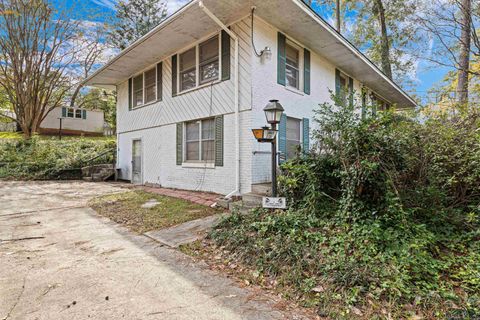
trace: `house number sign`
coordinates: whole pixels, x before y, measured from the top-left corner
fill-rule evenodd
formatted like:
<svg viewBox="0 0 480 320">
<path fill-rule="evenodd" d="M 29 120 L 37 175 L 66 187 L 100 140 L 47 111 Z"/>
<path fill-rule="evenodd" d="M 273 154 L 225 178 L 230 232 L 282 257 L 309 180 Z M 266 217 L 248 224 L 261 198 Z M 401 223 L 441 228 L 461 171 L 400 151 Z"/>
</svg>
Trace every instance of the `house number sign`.
<svg viewBox="0 0 480 320">
<path fill-rule="evenodd" d="M 283 209 L 286 209 L 286 198 L 284 197 L 263 197 L 262 200 L 262 204 L 263 208 Z"/>
</svg>

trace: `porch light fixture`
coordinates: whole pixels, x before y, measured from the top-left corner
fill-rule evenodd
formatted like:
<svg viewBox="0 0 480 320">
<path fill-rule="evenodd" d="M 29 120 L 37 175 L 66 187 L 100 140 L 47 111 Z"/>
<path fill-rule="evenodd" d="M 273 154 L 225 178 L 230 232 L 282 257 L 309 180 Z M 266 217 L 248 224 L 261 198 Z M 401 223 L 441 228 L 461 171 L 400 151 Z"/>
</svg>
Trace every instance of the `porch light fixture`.
<svg viewBox="0 0 480 320">
<path fill-rule="evenodd" d="M 268 123 L 274 125 L 280 123 L 282 115 L 284 111 L 284 109 L 280 103 L 276 100 L 270 100 L 266 107 L 263 109 Z M 276 129 L 274 128 L 272 127 L 272 129 Z"/>
<path fill-rule="evenodd" d="M 267 122 L 272 126 L 270 128 L 266 126 L 259 129 L 252 129 L 253 134 L 258 142 L 267 143 L 265 142 L 271 143 L 271 166 L 272 174 L 271 172 L 272 180 L 272 196 L 275 197 L 277 196 L 277 132 L 277 124 L 280 123 L 284 110 L 282 106 L 277 100 L 273 99 L 269 101 L 269 102 L 263 110 L 264 110 Z"/>
<path fill-rule="evenodd" d="M 276 138 L 277 132 L 278 131 L 272 130 L 268 127 L 265 126 L 260 129 L 252 129 L 252 131 L 254 135 L 258 142 L 271 142 Z"/>
</svg>

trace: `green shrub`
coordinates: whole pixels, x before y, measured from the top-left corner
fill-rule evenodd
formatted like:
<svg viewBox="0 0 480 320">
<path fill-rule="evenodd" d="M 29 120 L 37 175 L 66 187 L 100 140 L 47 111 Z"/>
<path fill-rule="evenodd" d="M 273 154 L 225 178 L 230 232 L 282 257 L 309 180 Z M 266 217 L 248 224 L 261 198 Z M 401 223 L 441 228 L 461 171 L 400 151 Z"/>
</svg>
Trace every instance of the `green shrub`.
<svg viewBox="0 0 480 320">
<path fill-rule="evenodd" d="M 115 140 L 107 139 L 91 139 L 87 138 L 69 139 L 58 140 L 53 138 L 49 139 L 44 139 L 36 136 L 28 140 L 20 139 L 0 143 L 0 178 L 7 179 L 48 179 L 57 178 L 59 174 L 62 170 L 79 168 L 87 163 L 85 161 L 90 159 L 104 152 L 108 152 L 105 156 L 94 160 L 91 164 L 102 163 L 112 163 L 116 144 Z"/>
<path fill-rule="evenodd" d="M 313 135 L 317 144 L 312 153 L 290 161 L 282 166 L 283 174 L 280 178 L 280 190 L 288 198 L 290 210 L 273 212 L 260 210 L 248 215 L 234 215 L 227 219 L 212 232 L 211 237 L 217 244 L 226 248 L 233 256 L 287 287 L 291 287 L 307 301 L 314 304 L 334 317 L 348 314 L 349 307 L 354 306 L 379 315 L 383 309 L 402 317 L 421 312 L 430 317 L 444 317 L 455 309 L 461 309 L 480 314 L 480 118 L 478 110 L 470 110 L 469 114 L 423 119 L 387 112 L 375 113 L 371 108 L 363 119 L 353 106 L 338 107 L 325 103 L 317 112 L 318 129 Z M 316 293 L 310 290 L 319 285 L 328 286 L 328 290 Z"/>
</svg>

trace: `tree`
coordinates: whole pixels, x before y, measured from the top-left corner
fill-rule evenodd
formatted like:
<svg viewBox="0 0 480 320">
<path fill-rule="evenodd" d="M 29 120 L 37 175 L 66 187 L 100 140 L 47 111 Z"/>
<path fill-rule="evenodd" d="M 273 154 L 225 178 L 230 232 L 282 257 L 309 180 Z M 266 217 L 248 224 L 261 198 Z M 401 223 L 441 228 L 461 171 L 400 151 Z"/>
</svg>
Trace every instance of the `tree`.
<svg viewBox="0 0 480 320">
<path fill-rule="evenodd" d="M 353 33 L 353 42 L 359 47 L 364 49 L 371 60 L 381 67 L 382 70 L 388 78 L 400 81 L 404 80 L 405 76 L 411 71 L 414 65 L 414 60 L 410 53 L 414 50 L 413 46 L 419 42 L 419 38 L 417 34 L 417 28 L 413 22 L 418 0 L 360 0 L 356 1 L 351 1 L 351 5 L 355 7 L 357 13 L 355 17 L 356 21 Z"/>
<path fill-rule="evenodd" d="M 52 9 L 49 3 L 42 0 L 0 0 L 0 54 L 2 62 L 0 66 L 0 86 L 5 90 L 16 117 L 9 117 L 18 123 L 25 137 L 28 138 L 37 131 L 41 123 L 49 112 L 62 104 L 71 87 L 67 74 L 67 69 L 75 58 L 70 42 L 74 37 L 78 22 L 66 18 Z"/>
<path fill-rule="evenodd" d="M 469 95 L 470 81 L 474 78 L 480 77 L 479 69 L 471 67 L 472 58 L 480 58 L 480 42 L 478 33 L 480 29 L 480 3 L 469 0 L 452 0 L 443 2 L 425 3 L 423 6 L 420 14 L 418 14 L 417 23 L 425 33 L 426 40 L 430 40 L 434 42 L 432 53 L 421 58 L 441 66 L 447 67 L 456 71 L 457 81 L 456 90 L 456 101 L 461 105 L 468 105 L 469 101 Z"/>
<path fill-rule="evenodd" d="M 167 15 L 167 8 L 166 1 L 150 0 L 121 0 L 115 5 L 116 15 L 116 20 L 109 35 L 110 40 L 113 46 L 122 50 L 126 48 L 130 44 L 147 33 L 160 23 Z"/>
<path fill-rule="evenodd" d="M 104 112 L 104 117 L 106 124 L 107 122 L 112 129 L 116 128 L 116 92 L 103 90 L 96 88 L 94 88 L 83 94 L 80 94 L 77 100 L 78 102 L 77 106 L 89 110 L 100 110 Z"/>
<path fill-rule="evenodd" d="M 84 86 L 83 82 L 91 73 L 99 62 L 105 62 L 109 58 L 104 55 L 108 48 L 103 40 L 107 30 L 103 24 L 96 24 L 94 25 L 79 26 L 81 30 L 76 34 L 73 45 L 77 50 L 78 54 L 76 60 L 75 67 L 70 74 L 72 74 L 71 79 L 73 86 L 73 91 L 71 94 L 70 103 L 70 107 L 82 107 L 75 104 L 79 95 Z"/>
</svg>

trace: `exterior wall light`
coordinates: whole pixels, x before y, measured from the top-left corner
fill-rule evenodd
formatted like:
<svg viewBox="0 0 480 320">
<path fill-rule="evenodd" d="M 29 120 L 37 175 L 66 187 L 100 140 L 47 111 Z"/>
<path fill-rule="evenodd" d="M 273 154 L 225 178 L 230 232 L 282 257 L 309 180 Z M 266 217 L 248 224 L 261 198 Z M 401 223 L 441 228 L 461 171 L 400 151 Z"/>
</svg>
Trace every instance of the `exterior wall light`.
<svg viewBox="0 0 480 320">
<path fill-rule="evenodd" d="M 270 47 L 266 46 L 268 47 L 266 47 L 260 52 L 260 56 L 265 60 L 270 60 L 272 56 L 272 53 Z"/>
<path fill-rule="evenodd" d="M 278 131 L 272 130 L 268 127 L 263 127 L 260 129 L 252 129 L 252 131 L 254 135 L 258 142 L 271 142 L 276 138 L 277 132 Z"/>
</svg>

